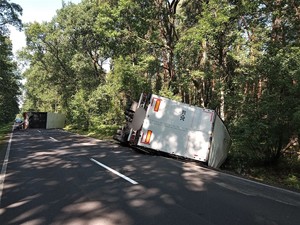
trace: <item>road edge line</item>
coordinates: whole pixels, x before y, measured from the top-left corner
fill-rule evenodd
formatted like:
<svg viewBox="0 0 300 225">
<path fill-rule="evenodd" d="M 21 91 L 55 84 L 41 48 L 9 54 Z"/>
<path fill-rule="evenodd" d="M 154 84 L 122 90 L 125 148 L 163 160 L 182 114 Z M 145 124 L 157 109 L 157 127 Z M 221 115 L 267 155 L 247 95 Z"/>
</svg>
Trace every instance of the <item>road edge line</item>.
<svg viewBox="0 0 300 225">
<path fill-rule="evenodd" d="M 3 163 L 0 176 L 0 207 L 1 205 L 2 196 L 4 185 L 5 179 L 7 167 L 9 157 L 11 146 L 13 136 L 13 132 L 14 126 L 13 126 L 10 136 L 10 137 L 7 148 L 5 157 Z"/>
</svg>

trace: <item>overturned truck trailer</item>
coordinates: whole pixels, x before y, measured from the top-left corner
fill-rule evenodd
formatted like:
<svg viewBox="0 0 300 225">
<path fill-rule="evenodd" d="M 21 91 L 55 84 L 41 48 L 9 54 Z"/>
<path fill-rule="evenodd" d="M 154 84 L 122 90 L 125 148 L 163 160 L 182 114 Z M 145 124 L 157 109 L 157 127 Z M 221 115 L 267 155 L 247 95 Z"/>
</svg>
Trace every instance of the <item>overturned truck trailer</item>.
<svg viewBox="0 0 300 225">
<path fill-rule="evenodd" d="M 141 94 L 139 102 L 134 102 L 129 110 L 125 111 L 127 123 L 115 134 L 115 139 L 123 143 L 127 143 L 132 146 L 149 149 L 166 153 L 173 155 L 207 163 L 209 167 L 219 168 L 225 160 L 231 143 L 231 139 L 227 129 L 222 121 L 214 110 L 206 109 L 182 103 L 153 94 L 151 95 Z"/>
<path fill-rule="evenodd" d="M 52 129 L 60 129 L 64 128 L 65 124 L 66 117 L 64 114 L 48 112 L 27 112 L 26 111 L 24 120 L 26 120 L 26 117 L 29 122 L 29 128 L 33 128 Z"/>
</svg>

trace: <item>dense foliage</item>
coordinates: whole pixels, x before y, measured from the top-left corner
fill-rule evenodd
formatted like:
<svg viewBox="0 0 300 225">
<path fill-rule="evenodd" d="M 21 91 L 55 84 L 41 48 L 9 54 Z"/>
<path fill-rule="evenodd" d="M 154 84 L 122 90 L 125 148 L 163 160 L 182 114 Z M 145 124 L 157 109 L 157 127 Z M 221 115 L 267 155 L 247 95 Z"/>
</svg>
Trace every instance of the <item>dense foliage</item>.
<svg viewBox="0 0 300 225">
<path fill-rule="evenodd" d="M 300 38 L 300 2 L 295 0 L 246 0 L 242 1 L 228 0 L 117 0 L 84 0 L 79 5 L 65 3 L 51 22 L 26 24 L 27 48 L 19 54 L 20 59 L 28 62 L 30 66 L 24 74 L 27 80 L 26 87 L 27 92 L 24 110 L 34 110 L 62 112 L 68 114 L 68 121 L 79 128 L 89 130 L 101 125 L 120 124 L 123 120 L 123 111 L 129 101 L 136 99 L 142 91 L 152 92 L 192 104 L 217 110 L 228 127 L 233 139 L 233 144 L 229 159 L 232 165 L 246 166 L 250 163 L 273 163 L 286 156 L 296 157 L 298 149 L 298 136 L 300 132 Z"/>
<path fill-rule="evenodd" d="M 9 38 L 9 34 L 8 25 L 12 25 L 20 29 L 21 29 L 22 25 L 19 17 L 22 13 L 22 9 L 19 5 L 9 2 L 5 0 L 1 0 L 0 3 L 0 124 L 4 124 L 13 120 L 19 111 L 19 105 L 18 107 L 19 100 L 18 98 L 20 94 L 20 75 L 17 69 L 17 64 L 13 61 L 12 44 Z"/>
</svg>

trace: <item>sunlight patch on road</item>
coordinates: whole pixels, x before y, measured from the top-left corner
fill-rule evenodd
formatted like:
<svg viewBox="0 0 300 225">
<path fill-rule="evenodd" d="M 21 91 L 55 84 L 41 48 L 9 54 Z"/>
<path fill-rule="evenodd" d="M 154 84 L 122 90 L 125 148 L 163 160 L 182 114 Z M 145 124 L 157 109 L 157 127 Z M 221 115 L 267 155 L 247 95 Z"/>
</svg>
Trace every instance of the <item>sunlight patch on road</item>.
<svg viewBox="0 0 300 225">
<path fill-rule="evenodd" d="M 160 205 L 153 201 L 157 196 L 160 196 L 160 190 L 157 188 L 146 188 L 145 186 L 139 185 L 133 185 L 135 186 L 131 186 L 126 189 L 126 198 L 129 206 L 136 208 L 138 208 L 142 207 L 145 209 L 143 213 L 146 216 L 150 217 L 154 217 L 160 214 L 163 209 Z M 170 203 L 172 203 L 176 201 L 172 200 L 170 196 L 167 197 L 164 195 L 161 196 L 162 201 Z"/>
<path fill-rule="evenodd" d="M 206 189 L 205 185 L 207 184 L 205 183 L 213 179 L 217 176 L 217 172 L 203 168 L 202 168 L 194 163 L 186 163 L 183 165 L 183 169 L 184 171 L 182 175 L 185 180 L 186 180 L 187 184 L 186 183 L 186 188 L 193 191 L 205 191 Z"/>
<path fill-rule="evenodd" d="M 12 204 L 7 207 L 8 208 L 16 208 L 21 206 L 29 202 L 29 200 L 22 200 L 24 201 L 20 201 Z"/>
<path fill-rule="evenodd" d="M 128 225 L 133 224 L 133 221 L 122 211 L 112 211 L 104 210 L 99 214 L 99 210 L 97 211 L 93 210 L 93 211 L 86 212 L 87 214 L 80 217 L 74 218 L 63 221 L 63 225 L 113 225 L 120 224 L 124 225 Z M 52 223 L 55 224 L 62 224 L 62 221 L 57 221 L 57 223 Z"/>
<path fill-rule="evenodd" d="M 101 209 L 101 207 L 103 207 L 101 203 L 96 201 L 92 201 L 90 202 L 86 202 L 78 203 L 67 206 L 64 208 L 63 209 L 64 212 L 71 213 L 83 213 Z"/>
<path fill-rule="evenodd" d="M 44 205 L 40 205 L 36 207 L 24 212 L 21 214 L 17 215 L 15 219 L 11 221 L 11 223 L 20 224 L 21 224 L 21 221 L 26 221 L 31 220 L 29 219 L 40 213 L 44 212 L 48 210 L 48 206 Z M 30 223 L 25 223 L 28 224 L 32 224 Z M 39 224 L 44 224 L 42 223 L 41 223 Z"/>
</svg>

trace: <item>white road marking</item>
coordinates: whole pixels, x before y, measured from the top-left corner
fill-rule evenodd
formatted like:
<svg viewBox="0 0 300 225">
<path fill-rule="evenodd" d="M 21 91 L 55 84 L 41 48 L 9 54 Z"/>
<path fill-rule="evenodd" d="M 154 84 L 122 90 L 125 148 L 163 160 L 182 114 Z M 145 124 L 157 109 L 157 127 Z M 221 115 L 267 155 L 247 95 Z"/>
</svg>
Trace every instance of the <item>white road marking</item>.
<svg viewBox="0 0 300 225">
<path fill-rule="evenodd" d="M 56 142 L 58 142 L 58 140 L 52 137 L 49 137 L 50 139 Z"/>
<path fill-rule="evenodd" d="M 135 185 L 136 184 L 137 184 L 139 183 L 126 176 L 111 168 L 103 164 L 92 158 L 89 159 L 98 165 L 104 168 L 117 175 L 131 183 Z"/>
<path fill-rule="evenodd" d="M 4 185 L 5 178 L 6 174 L 7 167 L 11 145 L 13 134 L 13 130 L 10 135 L 10 137 L 7 148 L 5 157 L 2 168 L 0 176 L 0 204 L 1 206 L 1 201 Z"/>
<path fill-rule="evenodd" d="M 261 186 L 273 189 L 279 191 L 292 194 L 295 195 L 300 196 L 300 193 L 288 190 L 289 189 L 286 189 L 274 186 L 266 184 L 253 180 L 252 180 L 245 178 L 229 174 L 230 173 L 223 173 L 222 171 L 218 171 L 223 174 L 222 175 L 234 178 L 238 180 L 247 182 L 255 184 Z"/>
</svg>

